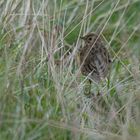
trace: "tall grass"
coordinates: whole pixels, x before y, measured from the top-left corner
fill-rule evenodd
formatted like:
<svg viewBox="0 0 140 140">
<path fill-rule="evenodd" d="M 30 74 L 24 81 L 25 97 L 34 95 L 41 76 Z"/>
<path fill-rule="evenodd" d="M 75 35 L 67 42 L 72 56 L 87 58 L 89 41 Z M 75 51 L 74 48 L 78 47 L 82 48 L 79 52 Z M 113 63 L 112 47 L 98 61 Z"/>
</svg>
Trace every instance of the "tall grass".
<svg viewBox="0 0 140 140">
<path fill-rule="evenodd" d="M 42 140 L 53 139 L 60 140 L 71 139 L 79 140 L 83 139 L 98 140 L 140 140 L 139 130 L 140 132 L 140 85 L 140 46 L 139 48 L 140 40 L 140 0 L 87 0 L 73 0 L 69 1 L 65 0 L 39 0 L 41 1 L 33 0 L 1 0 L 0 5 L 0 95 L 0 139 L 5 140 Z M 103 80 L 100 84 L 92 83 L 91 96 L 84 95 L 88 90 L 87 78 L 81 75 L 78 55 L 80 47 L 83 45 L 79 37 L 89 32 L 94 32 L 104 37 L 106 46 L 110 52 L 113 61 L 110 73 L 107 80 Z"/>
</svg>

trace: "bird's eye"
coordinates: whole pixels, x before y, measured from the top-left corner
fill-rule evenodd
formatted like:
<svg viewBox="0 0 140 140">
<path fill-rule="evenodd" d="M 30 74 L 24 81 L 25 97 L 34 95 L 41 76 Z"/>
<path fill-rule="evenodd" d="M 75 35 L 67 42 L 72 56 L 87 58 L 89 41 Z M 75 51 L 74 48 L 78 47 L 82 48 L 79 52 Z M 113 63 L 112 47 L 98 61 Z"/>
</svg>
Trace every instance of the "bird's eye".
<svg viewBox="0 0 140 140">
<path fill-rule="evenodd" d="M 90 37 L 89 36 L 88 41 L 91 41 L 93 39 Z"/>
</svg>

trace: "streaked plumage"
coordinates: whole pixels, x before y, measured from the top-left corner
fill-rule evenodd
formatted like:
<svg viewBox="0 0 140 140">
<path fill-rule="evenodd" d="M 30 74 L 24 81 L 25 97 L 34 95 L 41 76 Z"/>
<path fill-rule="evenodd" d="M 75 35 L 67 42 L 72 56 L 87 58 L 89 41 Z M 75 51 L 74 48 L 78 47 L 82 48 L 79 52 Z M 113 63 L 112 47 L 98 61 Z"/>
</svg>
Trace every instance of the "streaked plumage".
<svg viewBox="0 0 140 140">
<path fill-rule="evenodd" d="M 101 79 L 106 77 L 108 73 L 110 68 L 111 60 L 108 52 L 103 42 L 102 38 L 97 35 L 94 33 L 90 33 L 80 38 L 85 41 L 85 43 L 84 47 L 82 47 L 80 51 L 80 55 L 81 73 L 84 75 L 89 77 L 89 79 L 96 81 L 94 82 L 99 82 Z"/>
</svg>

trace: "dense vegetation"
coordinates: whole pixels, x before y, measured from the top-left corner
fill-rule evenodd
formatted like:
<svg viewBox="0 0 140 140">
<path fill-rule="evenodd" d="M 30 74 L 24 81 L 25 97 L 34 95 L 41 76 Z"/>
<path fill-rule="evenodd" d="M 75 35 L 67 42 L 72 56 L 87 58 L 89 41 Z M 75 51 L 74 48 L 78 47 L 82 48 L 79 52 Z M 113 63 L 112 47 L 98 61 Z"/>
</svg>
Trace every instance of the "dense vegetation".
<svg viewBox="0 0 140 140">
<path fill-rule="evenodd" d="M 1 0 L 0 3 L 0 89 L 0 140 L 45 140 L 83 140 L 87 139 L 92 140 L 140 140 L 140 85 L 140 9 L 140 0 L 51 0 Z M 107 47 L 110 52 L 113 61 L 111 70 L 108 79 L 103 80 L 100 84 L 92 83 L 91 96 L 86 95 L 88 87 L 87 77 L 81 75 L 78 59 L 78 51 L 82 44 L 82 42 L 79 37 L 89 32 L 94 32 L 103 36 Z"/>
</svg>

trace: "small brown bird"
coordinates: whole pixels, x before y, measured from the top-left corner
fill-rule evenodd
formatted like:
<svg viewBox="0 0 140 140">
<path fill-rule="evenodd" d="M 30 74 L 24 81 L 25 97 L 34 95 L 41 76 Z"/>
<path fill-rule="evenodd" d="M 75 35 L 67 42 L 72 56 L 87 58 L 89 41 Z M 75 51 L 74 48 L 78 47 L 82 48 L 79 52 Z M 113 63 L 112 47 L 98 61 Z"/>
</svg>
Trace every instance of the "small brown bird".
<svg viewBox="0 0 140 140">
<path fill-rule="evenodd" d="M 102 38 L 94 33 L 88 33 L 88 34 L 82 37 L 79 37 L 85 41 L 85 45 L 80 50 L 80 56 L 81 72 L 83 75 L 88 76 L 89 79 L 94 81 L 98 83 L 99 82 L 104 78 L 106 77 L 108 73 L 110 68 L 111 62 L 110 56 L 106 48 Z"/>
</svg>

